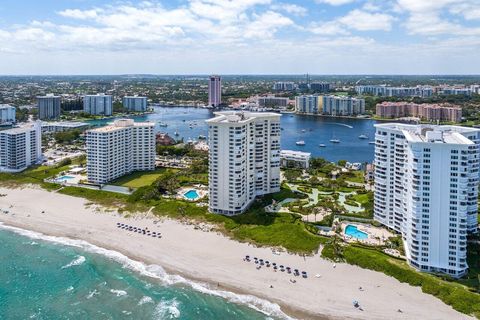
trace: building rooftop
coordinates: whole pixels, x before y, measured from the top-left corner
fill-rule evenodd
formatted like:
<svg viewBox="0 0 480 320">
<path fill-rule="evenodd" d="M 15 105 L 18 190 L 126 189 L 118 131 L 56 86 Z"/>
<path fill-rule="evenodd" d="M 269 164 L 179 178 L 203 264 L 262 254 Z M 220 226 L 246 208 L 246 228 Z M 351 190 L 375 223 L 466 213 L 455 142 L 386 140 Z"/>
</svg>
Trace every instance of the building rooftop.
<svg viewBox="0 0 480 320">
<path fill-rule="evenodd" d="M 52 93 L 48 94 L 44 95 L 46 96 L 37 96 L 37 99 L 54 98 L 61 98 L 60 96 L 52 94 Z"/>
<path fill-rule="evenodd" d="M 74 128 L 77 127 L 88 126 L 89 124 L 85 122 L 67 121 L 60 121 L 58 122 L 42 122 L 42 127 L 45 126 L 53 126 L 66 127 L 70 127 Z"/>
<path fill-rule="evenodd" d="M 215 112 L 215 117 L 210 119 L 206 120 L 207 123 L 246 123 L 254 119 L 261 118 L 277 117 L 279 118 L 282 114 L 274 113 L 256 112 L 234 111 L 225 111 L 223 112 Z"/>
<path fill-rule="evenodd" d="M 443 126 L 439 125 L 416 125 L 396 123 L 386 123 L 384 124 L 375 124 L 375 128 L 380 128 L 400 130 L 408 141 L 413 143 L 420 142 L 454 144 L 476 144 L 461 133 L 479 133 L 480 129 L 470 128 L 458 126 L 453 126 L 447 125 Z"/>
<path fill-rule="evenodd" d="M 5 109 L 9 108 L 7 109 L 14 108 L 13 106 L 6 104 L 0 104 L 0 109 Z"/>
<path fill-rule="evenodd" d="M 311 156 L 311 153 L 307 152 L 298 151 L 290 150 L 281 150 L 280 153 L 281 156 L 293 156 L 298 157 L 307 158 Z"/>
<path fill-rule="evenodd" d="M 153 127 L 156 125 L 152 122 L 134 122 L 134 120 L 130 119 L 118 119 L 120 120 L 116 120 L 112 123 L 106 126 L 89 130 L 91 132 L 111 132 L 121 130 L 127 127 Z"/>
<path fill-rule="evenodd" d="M 16 127 L 9 129 L 1 131 L 0 132 L 1 133 L 11 134 L 15 134 L 24 133 L 35 129 L 35 124 L 27 124 L 20 127 Z"/>
</svg>

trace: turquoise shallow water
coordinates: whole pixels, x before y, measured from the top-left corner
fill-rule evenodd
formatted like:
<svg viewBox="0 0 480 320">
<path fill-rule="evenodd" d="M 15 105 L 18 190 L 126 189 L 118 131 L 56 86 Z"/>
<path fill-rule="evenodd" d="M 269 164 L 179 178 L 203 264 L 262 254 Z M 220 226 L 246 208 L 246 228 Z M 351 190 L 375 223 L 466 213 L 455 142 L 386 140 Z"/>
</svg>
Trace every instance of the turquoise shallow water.
<svg viewBox="0 0 480 320">
<path fill-rule="evenodd" d="M 278 310 L 278 306 L 250 296 L 244 296 L 222 291 L 211 290 L 199 284 L 190 282 L 178 276 L 167 275 L 159 266 L 148 266 L 129 259 L 119 253 L 99 248 L 82 241 L 43 236 L 39 234 L 20 230 L 13 232 L 0 225 L 0 304 L 0 319 L 205 319 L 276 319 L 285 317 Z M 263 309 L 269 316 L 246 306 Z"/>
</svg>

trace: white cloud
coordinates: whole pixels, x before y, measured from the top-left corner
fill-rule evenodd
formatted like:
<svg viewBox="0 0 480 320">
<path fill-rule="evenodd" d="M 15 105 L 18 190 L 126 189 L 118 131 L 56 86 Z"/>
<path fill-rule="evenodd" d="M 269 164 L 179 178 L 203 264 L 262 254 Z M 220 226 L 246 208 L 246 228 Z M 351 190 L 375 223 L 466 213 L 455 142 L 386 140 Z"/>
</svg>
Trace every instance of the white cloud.
<svg viewBox="0 0 480 320">
<path fill-rule="evenodd" d="M 391 26 L 394 19 L 391 15 L 379 13 L 371 13 L 355 9 L 347 14 L 347 15 L 338 19 L 339 22 L 342 23 L 350 28 L 355 29 L 361 31 L 367 31 L 380 30 L 387 31 L 391 30 Z"/>
<path fill-rule="evenodd" d="M 447 13 L 460 16 L 467 20 L 471 20 L 480 19 L 480 10 L 478 0 L 442 0 L 428 1 L 406 0 L 397 0 L 398 8 L 409 14 L 407 21 L 404 24 L 410 34 L 431 35 L 444 35 L 448 34 L 455 35 L 480 35 L 480 27 L 470 27 L 462 24 L 456 19 L 447 16 Z"/>
<path fill-rule="evenodd" d="M 317 3 L 325 3 L 334 6 L 338 6 L 354 2 L 356 0 L 316 0 Z"/>
<path fill-rule="evenodd" d="M 247 38 L 272 38 L 279 28 L 287 26 L 290 26 L 294 24 L 292 20 L 276 12 L 269 11 L 257 17 L 257 19 L 248 25 L 245 31 L 244 36 Z"/>
<path fill-rule="evenodd" d="M 58 14 L 64 17 L 70 18 L 83 20 L 96 18 L 98 15 L 97 9 L 87 10 L 72 9 L 68 9 L 63 11 L 58 12 Z"/>
<path fill-rule="evenodd" d="M 329 36 L 338 35 L 348 35 L 349 33 L 346 29 L 344 25 L 343 25 L 337 21 L 329 21 L 331 22 L 321 23 L 312 23 L 309 28 L 310 31 L 315 34 L 322 35 L 331 35 Z"/>
<path fill-rule="evenodd" d="M 307 9 L 301 6 L 295 4 L 279 3 L 281 4 L 276 4 L 271 6 L 271 9 L 275 10 L 282 11 L 295 15 L 300 16 L 304 16 L 308 13 Z"/>
</svg>

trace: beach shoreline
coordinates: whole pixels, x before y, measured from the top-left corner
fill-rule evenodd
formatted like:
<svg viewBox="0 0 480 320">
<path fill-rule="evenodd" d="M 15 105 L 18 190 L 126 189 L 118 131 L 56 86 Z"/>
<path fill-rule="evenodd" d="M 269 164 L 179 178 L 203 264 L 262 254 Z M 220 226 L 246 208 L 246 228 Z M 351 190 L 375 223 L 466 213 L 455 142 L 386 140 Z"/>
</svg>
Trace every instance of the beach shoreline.
<svg viewBox="0 0 480 320">
<path fill-rule="evenodd" d="M 403 284 L 392 278 L 376 272 L 345 264 L 338 264 L 334 268 L 332 263 L 322 259 L 317 255 L 306 257 L 284 253 L 275 255 L 272 250 L 234 241 L 214 231 L 209 232 L 196 229 L 192 225 L 173 220 L 137 214 L 129 218 L 105 210 L 82 199 L 29 187 L 25 189 L 10 189 L 0 188 L 0 193 L 7 195 L 0 197 L 0 209 L 9 210 L 8 214 L 0 213 L 0 223 L 53 236 L 83 240 L 96 246 L 121 253 L 131 259 L 149 264 L 161 266 L 168 274 L 181 276 L 187 279 L 206 284 L 213 290 L 218 289 L 243 295 L 251 295 L 279 305 L 285 314 L 300 319 L 409 319 L 417 317 L 423 319 L 468 319 L 469 317 L 454 310 L 433 296 L 421 293 L 420 288 Z M 309 278 L 294 277 L 283 272 L 274 272 L 268 268 L 256 269 L 254 263 L 241 260 L 247 254 L 307 271 Z M 161 239 L 121 230 L 116 227 L 116 222 L 157 230 L 163 234 Z M 362 312 L 352 306 L 352 300 L 358 300 L 363 308 Z M 290 282 L 293 277 L 297 283 Z M 321 274 L 318 279 L 314 274 Z"/>
</svg>

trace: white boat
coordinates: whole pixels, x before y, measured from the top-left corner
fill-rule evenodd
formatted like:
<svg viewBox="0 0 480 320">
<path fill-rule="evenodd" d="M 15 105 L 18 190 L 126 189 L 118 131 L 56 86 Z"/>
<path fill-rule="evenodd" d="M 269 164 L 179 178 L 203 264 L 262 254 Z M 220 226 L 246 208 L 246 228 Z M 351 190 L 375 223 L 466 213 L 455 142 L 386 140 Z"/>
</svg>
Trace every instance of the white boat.
<svg viewBox="0 0 480 320">
<path fill-rule="evenodd" d="M 322 148 L 327 146 L 324 144 L 319 144 L 319 147 L 323 147 Z"/>
<path fill-rule="evenodd" d="M 364 134 L 362 134 L 357 138 L 362 139 L 368 139 L 368 136 Z"/>
<path fill-rule="evenodd" d="M 301 140 L 299 141 L 298 142 L 297 140 L 296 145 L 300 146 L 304 146 L 305 145 L 305 141 Z"/>
<path fill-rule="evenodd" d="M 307 131 L 304 129 L 302 129 L 301 132 L 304 133 Z"/>
<path fill-rule="evenodd" d="M 159 122 L 159 126 L 162 127 L 166 127 L 169 125 L 163 122 Z"/>
<path fill-rule="evenodd" d="M 179 136 L 179 134 L 176 130 L 174 133 L 175 136 Z"/>
<path fill-rule="evenodd" d="M 371 145 L 375 144 L 375 141 L 369 141 L 369 144 L 373 144 Z"/>
<path fill-rule="evenodd" d="M 208 138 L 204 135 L 199 135 L 198 138 L 200 140 L 204 140 Z"/>
<path fill-rule="evenodd" d="M 335 138 L 333 138 L 329 140 L 331 141 L 329 142 L 336 143 L 340 143 L 340 140 Z"/>
</svg>

